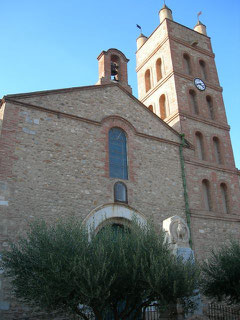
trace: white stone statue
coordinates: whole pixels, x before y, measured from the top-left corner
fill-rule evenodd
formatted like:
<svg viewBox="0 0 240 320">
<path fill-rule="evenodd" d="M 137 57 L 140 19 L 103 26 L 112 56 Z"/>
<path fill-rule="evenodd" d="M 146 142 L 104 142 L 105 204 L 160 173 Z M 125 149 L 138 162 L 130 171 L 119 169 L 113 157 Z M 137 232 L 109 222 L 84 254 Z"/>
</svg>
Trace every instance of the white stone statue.
<svg viewBox="0 0 240 320">
<path fill-rule="evenodd" d="M 163 221 L 163 229 L 166 233 L 166 238 L 169 243 L 178 247 L 189 247 L 189 242 L 190 234 L 189 229 L 186 223 L 181 217 L 177 216 L 173 216 Z"/>
</svg>

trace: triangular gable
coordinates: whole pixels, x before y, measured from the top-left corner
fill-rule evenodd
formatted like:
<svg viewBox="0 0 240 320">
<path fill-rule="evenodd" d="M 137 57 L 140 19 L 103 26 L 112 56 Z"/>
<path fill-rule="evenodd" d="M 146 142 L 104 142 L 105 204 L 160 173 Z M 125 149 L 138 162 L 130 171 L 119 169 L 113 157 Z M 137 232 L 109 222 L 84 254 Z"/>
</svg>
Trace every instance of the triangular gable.
<svg viewBox="0 0 240 320">
<path fill-rule="evenodd" d="M 53 90 L 29 93 L 9 95 L 4 97 L 4 101 L 10 101 L 31 107 L 38 108 L 45 110 L 50 110 L 53 112 L 67 114 L 100 123 L 103 119 L 109 116 L 117 116 L 127 120 L 135 129 L 138 133 L 170 141 L 176 143 L 180 143 L 180 134 L 172 128 L 155 114 L 153 113 L 143 104 L 131 94 L 118 84 L 107 84 L 105 85 L 98 85 L 65 89 Z"/>
</svg>

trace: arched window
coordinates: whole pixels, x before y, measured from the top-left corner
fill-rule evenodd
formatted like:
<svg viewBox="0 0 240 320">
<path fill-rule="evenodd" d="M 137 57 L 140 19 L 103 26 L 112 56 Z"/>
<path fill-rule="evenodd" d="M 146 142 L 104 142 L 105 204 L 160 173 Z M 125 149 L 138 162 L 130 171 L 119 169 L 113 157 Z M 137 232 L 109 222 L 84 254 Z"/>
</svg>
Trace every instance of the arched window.
<svg viewBox="0 0 240 320">
<path fill-rule="evenodd" d="M 214 114 L 213 105 L 212 98 L 210 96 L 206 96 L 207 106 L 208 106 L 209 114 L 211 119 L 214 120 Z"/>
<path fill-rule="evenodd" d="M 147 93 L 151 88 L 150 74 L 150 70 L 148 70 L 150 69 L 146 70 L 145 75 L 145 89 Z"/>
<path fill-rule="evenodd" d="M 191 109 L 192 113 L 195 114 L 199 114 L 198 105 L 197 100 L 196 93 L 195 91 L 191 89 L 192 90 L 189 90 L 190 99 Z"/>
<path fill-rule="evenodd" d="M 111 178 L 129 179 L 128 178 L 127 157 L 126 135 L 124 131 L 122 129 L 118 128 L 114 127 L 116 128 L 111 128 L 109 131 L 109 174 Z"/>
<path fill-rule="evenodd" d="M 148 109 L 153 112 L 153 106 L 151 105 L 149 105 Z"/>
<path fill-rule="evenodd" d="M 158 60 L 157 58 L 156 65 L 156 71 L 157 81 L 161 80 L 162 78 L 162 61 L 160 57 Z"/>
<path fill-rule="evenodd" d="M 206 64 L 203 60 L 202 60 L 199 61 L 201 76 L 203 80 L 207 80 Z"/>
<path fill-rule="evenodd" d="M 216 163 L 221 164 L 222 162 L 220 148 L 220 143 L 218 138 L 217 137 L 213 137 L 213 142 L 214 154 Z"/>
<path fill-rule="evenodd" d="M 125 184 L 121 182 L 116 182 L 114 185 L 114 202 L 122 202 L 126 203 L 128 202 L 127 197 L 127 188 Z"/>
<path fill-rule="evenodd" d="M 230 213 L 229 212 L 229 200 L 227 187 L 225 183 L 221 183 L 220 185 L 221 195 L 223 207 L 223 212 L 226 214 Z"/>
<path fill-rule="evenodd" d="M 206 179 L 205 178 L 202 182 L 203 199 L 204 201 L 204 208 L 209 211 L 213 210 L 212 209 L 211 199 L 210 188 L 210 184 L 208 180 Z"/>
<path fill-rule="evenodd" d="M 160 111 L 160 115 L 161 119 L 165 119 L 166 117 L 166 98 L 164 94 L 163 93 L 160 97 L 159 102 Z"/>
<path fill-rule="evenodd" d="M 192 74 L 191 67 L 190 59 L 189 55 L 185 54 L 183 56 L 184 64 L 184 68 L 186 73 L 190 75 Z"/>
<path fill-rule="evenodd" d="M 204 146 L 203 141 L 203 137 L 201 133 L 200 132 L 196 132 L 195 136 L 196 138 L 196 148 L 198 156 L 199 159 L 201 160 L 205 160 Z"/>
</svg>

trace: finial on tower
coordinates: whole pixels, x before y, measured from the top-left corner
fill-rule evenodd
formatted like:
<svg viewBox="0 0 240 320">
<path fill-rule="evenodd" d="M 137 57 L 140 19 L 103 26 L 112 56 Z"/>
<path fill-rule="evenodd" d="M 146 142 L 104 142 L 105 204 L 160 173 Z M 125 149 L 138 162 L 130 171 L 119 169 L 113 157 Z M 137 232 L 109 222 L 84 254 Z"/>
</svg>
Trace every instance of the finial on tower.
<svg viewBox="0 0 240 320">
<path fill-rule="evenodd" d="M 172 20 L 173 20 L 172 14 L 172 10 L 169 8 L 167 6 L 165 2 L 165 0 L 164 0 L 164 4 L 162 8 L 159 12 L 160 23 L 164 21 L 163 20 L 167 18 L 167 19 Z"/>
<path fill-rule="evenodd" d="M 138 38 L 137 39 L 137 50 L 146 42 L 148 38 L 142 33 L 142 29 L 140 25 L 136 24 L 137 28 L 140 29 L 141 32 Z"/>
<path fill-rule="evenodd" d="M 195 31 L 205 35 L 207 35 L 206 28 L 206 26 L 199 20 L 199 16 L 203 13 L 202 12 L 201 10 L 197 15 L 197 19 L 198 21 L 194 28 Z"/>
<path fill-rule="evenodd" d="M 201 11 L 197 14 L 198 24 L 200 22 L 199 19 L 199 17 L 202 13 L 202 11 Z"/>
</svg>

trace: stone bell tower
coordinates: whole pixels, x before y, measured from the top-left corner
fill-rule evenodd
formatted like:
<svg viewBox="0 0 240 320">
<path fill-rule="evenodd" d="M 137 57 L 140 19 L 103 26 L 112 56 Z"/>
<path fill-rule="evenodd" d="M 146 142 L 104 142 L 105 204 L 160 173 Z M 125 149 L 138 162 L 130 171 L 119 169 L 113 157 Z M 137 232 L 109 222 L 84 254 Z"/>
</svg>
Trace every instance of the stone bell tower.
<svg viewBox="0 0 240 320">
<path fill-rule="evenodd" d="M 206 26 L 198 20 L 193 30 L 174 21 L 171 10 L 165 4 L 159 13 L 160 19 L 160 24 L 148 38 L 142 34 L 137 38 L 137 51 L 136 56 L 139 100 L 177 131 L 184 134 L 186 139 L 192 144 L 192 150 L 185 151 L 184 157 L 191 222 L 191 232 L 197 255 L 203 257 L 209 241 L 209 249 L 214 244 L 224 242 L 230 235 L 239 237 L 240 217 L 240 205 L 239 172 L 235 166 L 229 132 L 230 128 L 227 122 L 221 87 L 219 81 L 210 39 L 207 35 Z"/>
<path fill-rule="evenodd" d="M 129 60 L 126 57 L 122 52 L 116 49 L 111 48 L 107 51 L 102 51 L 98 57 L 99 65 L 99 79 L 97 83 L 97 84 L 118 83 L 123 86 L 126 90 L 132 93 L 132 90 L 128 83 L 127 64 Z"/>
</svg>

